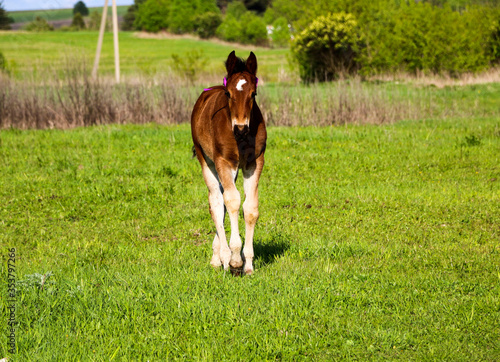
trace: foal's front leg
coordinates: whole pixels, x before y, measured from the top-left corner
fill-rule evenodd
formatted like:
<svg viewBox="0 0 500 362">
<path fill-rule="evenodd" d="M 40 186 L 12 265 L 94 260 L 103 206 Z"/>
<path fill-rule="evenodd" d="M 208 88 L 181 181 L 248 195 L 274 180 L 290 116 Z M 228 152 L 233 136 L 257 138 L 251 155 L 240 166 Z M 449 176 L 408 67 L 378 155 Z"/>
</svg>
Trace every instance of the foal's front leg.
<svg viewBox="0 0 500 362">
<path fill-rule="evenodd" d="M 253 274 L 253 260 L 254 256 L 253 243 L 254 229 L 259 216 L 258 205 L 258 183 L 264 164 L 264 155 L 261 155 L 256 161 L 256 162 L 244 168 L 243 167 L 244 184 L 245 200 L 243 206 L 244 217 L 246 226 L 245 239 L 245 245 L 243 251 L 245 262 L 244 270 L 246 274 Z"/>
<path fill-rule="evenodd" d="M 225 206 L 229 216 L 231 227 L 231 234 L 229 246 L 231 250 L 230 266 L 234 268 L 241 268 L 243 264 L 243 261 L 241 257 L 241 253 L 242 243 L 239 234 L 238 218 L 241 201 L 240 195 L 236 187 L 235 182 L 239 168 L 235 168 L 225 161 L 221 160 L 218 164 L 216 161 L 216 167 L 223 190 L 223 197 Z"/>
<path fill-rule="evenodd" d="M 219 267 L 223 265 L 225 270 L 229 269 L 229 264 L 231 256 L 231 252 L 227 244 L 224 226 L 224 215 L 225 217 L 224 201 L 219 181 L 214 165 L 208 166 L 204 161 L 202 164 L 202 170 L 205 182 L 209 191 L 209 202 L 211 215 L 216 227 L 216 234 L 212 244 L 213 254 L 210 264 L 214 267 Z"/>
</svg>

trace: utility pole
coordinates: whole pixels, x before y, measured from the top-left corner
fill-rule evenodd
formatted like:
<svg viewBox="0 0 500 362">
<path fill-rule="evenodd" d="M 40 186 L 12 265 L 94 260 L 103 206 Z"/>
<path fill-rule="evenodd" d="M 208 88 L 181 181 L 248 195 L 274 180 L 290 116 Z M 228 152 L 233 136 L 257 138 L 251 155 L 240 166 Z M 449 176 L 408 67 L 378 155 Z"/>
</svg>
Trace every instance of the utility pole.
<svg viewBox="0 0 500 362">
<path fill-rule="evenodd" d="M 115 74 L 116 82 L 119 83 L 120 81 L 120 72 L 119 55 L 118 32 L 118 22 L 117 13 L 116 0 L 112 0 L 112 17 L 113 25 L 114 47 L 115 69 Z M 92 72 L 92 77 L 96 78 L 99 63 L 103 40 L 104 33 L 106 25 L 107 16 L 108 8 L 108 4 L 109 0 L 105 0 L 104 5 L 103 12 L 101 20 L 100 29 L 97 46 L 94 64 Z"/>
<path fill-rule="evenodd" d="M 112 0 L 112 12 L 113 24 L 114 46 L 115 68 L 115 72 L 116 82 L 120 84 L 120 73 L 119 54 L 118 33 L 118 24 L 117 11 L 116 0 Z"/>
</svg>

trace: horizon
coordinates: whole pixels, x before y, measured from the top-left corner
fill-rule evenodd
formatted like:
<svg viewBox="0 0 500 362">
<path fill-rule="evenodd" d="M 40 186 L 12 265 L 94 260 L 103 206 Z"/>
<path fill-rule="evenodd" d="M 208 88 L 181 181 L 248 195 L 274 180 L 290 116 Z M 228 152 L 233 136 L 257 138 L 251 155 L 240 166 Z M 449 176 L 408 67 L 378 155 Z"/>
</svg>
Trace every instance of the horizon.
<svg viewBox="0 0 500 362">
<path fill-rule="evenodd" d="M 68 9 L 72 9 L 79 0 L 41 0 L 43 1 L 35 0 L 0 0 L 3 5 L 3 7 L 7 12 L 22 11 L 51 10 Z M 88 8 L 103 7 L 105 0 L 82 0 Z M 135 0 L 116 0 L 117 6 L 132 5 Z M 108 0 L 108 7 L 109 5 L 111 8 L 112 0 Z"/>
</svg>

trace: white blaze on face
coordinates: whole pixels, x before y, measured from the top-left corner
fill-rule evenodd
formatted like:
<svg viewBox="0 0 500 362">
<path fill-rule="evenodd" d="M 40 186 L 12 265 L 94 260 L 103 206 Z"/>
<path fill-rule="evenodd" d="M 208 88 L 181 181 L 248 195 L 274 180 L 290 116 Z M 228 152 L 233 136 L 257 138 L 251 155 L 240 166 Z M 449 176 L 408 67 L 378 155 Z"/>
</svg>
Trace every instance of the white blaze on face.
<svg viewBox="0 0 500 362">
<path fill-rule="evenodd" d="M 243 90 L 242 86 L 248 82 L 244 79 L 240 79 L 236 86 L 236 89 L 239 91 L 243 91 Z"/>
</svg>

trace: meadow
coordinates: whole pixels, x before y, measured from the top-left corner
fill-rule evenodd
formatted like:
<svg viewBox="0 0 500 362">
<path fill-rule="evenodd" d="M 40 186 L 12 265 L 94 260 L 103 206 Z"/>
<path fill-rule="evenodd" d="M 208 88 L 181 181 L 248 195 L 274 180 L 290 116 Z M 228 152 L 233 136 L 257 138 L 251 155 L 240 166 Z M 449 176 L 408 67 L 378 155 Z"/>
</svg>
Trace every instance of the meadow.
<svg viewBox="0 0 500 362">
<path fill-rule="evenodd" d="M 232 49 L 246 56 L 250 48 L 189 38 L 141 37 L 133 33 L 120 33 L 124 84 L 112 84 L 112 35 L 106 34 L 100 81 L 88 81 L 88 67 L 67 67 L 78 56 L 91 64 L 97 32 L 28 34 L 0 33 L 0 45 L 11 71 L 0 79 L 0 309 L 8 316 L 8 249 L 16 248 L 16 355 L 7 350 L 8 323 L 0 323 L 0 359 L 8 356 L 14 361 L 87 360 L 98 361 L 129 360 L 478 360 L 500 360 L 500 124 L 499 113 L 500 85 L 496 83 L 438 86 L 410 81 L 348 79 L 330 84 L 298 85 L 286 60 L 288 50 L 256 48 L 259 63 L 259 102 L 269 124 L 265 167 L 260 184 L 260 216 L 255 235 L 255 274 L 239 278 L 209 265 L 215 228 L 209 213 L 207 192 L 198 162 L 192 158 L 189 111 L 202 88 L 222 81 L 223 61 Z M 171 54 L 185 54 L 201 47 L 207 64 L 194 83 L 172 72 Z M 97 104 L 112 112 L 95 122 L 87 121 Z M 47 119 L 39 123 L 32 121 L 45 111 Z M 9 117 L 27 122 L 9 123 Z"/>
<path fill-rule="evenodd" d="M 414 360 L 498 360 L 500 353 L 498 322 L 500 318 L 499 240 L 500 234 L 500 124 L 497 118 L 410 121 L 384 126 L 304 127 L 270 127 L 265 171 L 260 185 L 261 215 L 256 231 L 256 274 L 240 278 L 209 266 L 214 227 L 208 211 L 207 193 L 197 161 L 192 159 L 189 125 L 111 125 L 68 130 L 2 131 L 0 147 L 0 208 L 2 256 L 0 294 L 6 296 L 7 248 L 16 248 L 17 304 L 17 353 L 14 360 L 281 360 L 391 359 Z M 8 356 L 4 336 L 0 355 Z M 2 323 L 1 335 L 6 336 L 6 323 Z M 6 299 L 1 297 L 2 309 L 6 310 Z"/>
</svg>

